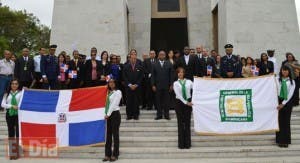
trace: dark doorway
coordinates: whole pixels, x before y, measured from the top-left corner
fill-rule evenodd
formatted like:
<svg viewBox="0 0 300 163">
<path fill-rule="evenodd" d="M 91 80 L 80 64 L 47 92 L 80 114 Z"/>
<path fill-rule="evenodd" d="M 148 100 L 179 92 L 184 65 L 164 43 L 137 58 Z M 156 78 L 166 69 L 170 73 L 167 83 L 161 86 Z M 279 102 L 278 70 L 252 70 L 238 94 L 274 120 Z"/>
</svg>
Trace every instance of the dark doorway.
<svg viewBox="0 0 300 163">
<path fill-rule="evenodd" d="M 212 12 L 213 16 L 213 42 L 214 48 L 218 53 L 218 5 L 217 5 Z"/>
<path fill-rule="evenodd" d="M 172 50 L 180 50 L 180 51 L 185 47 L 183 46 L 188 46 L 188 42 L 187 23 L 187 19 L 185 18 L 160 18 L 158 19 L 156 18 L 151 20 L 151 49 L 158 51 L 159 50 L 167 50 L 165 51 Z"/>
</svg>

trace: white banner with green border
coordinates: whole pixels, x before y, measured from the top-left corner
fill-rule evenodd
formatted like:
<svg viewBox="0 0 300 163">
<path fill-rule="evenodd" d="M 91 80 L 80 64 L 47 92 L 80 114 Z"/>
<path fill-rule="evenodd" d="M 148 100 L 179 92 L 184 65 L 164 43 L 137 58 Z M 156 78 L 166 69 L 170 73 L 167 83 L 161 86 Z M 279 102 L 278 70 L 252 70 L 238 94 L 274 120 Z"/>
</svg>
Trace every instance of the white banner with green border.
<svg viewBox="0 0 300 163">
<path fill-rule="evenodd" d="M 244 134 L 259 133 L 278 130 L 278 113 L 277 109 L 278 103 L 276 80 L 274 76 L 263 76 L 263 77 L 236 79 L 224 79 L 202 78 L 194 78 L 192 101 L 193 104 L 194 127 L 196 133 L 211 135 L 226 134 Z"/>
</svg>

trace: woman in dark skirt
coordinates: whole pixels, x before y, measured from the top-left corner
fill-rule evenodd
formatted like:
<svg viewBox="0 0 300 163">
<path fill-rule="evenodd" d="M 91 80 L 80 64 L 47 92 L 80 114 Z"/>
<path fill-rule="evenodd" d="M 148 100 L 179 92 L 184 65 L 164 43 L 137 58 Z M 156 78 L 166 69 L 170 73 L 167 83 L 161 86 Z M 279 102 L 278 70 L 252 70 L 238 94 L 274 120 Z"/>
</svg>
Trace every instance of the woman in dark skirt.
<svg viewBox="0 0 300 163">
<path fill-rule="evenodd" d="M 177 118 L 178 128 L 178 148 L 181 149 L 189 149 L 191 146 L 191 132 L 190 128 L 191 118 L 192 107 L 191 98 L 191 94 L 193 85 L 192 81 L 184 78 L 184 75 L 185 71 L 183 68 L 179 67 L 177 70 L 178 80 L 174 82 L 173 86 L 176 97 L 175 102 L 175 109 Z"/>
<path fill-rule="evenodd" d="M 116 81 L 114 79 L 110 79 L 108 82 L 108 90 L 109 90 L 106 101 L 105 112 L 105 118 L 107 121 L 106 141 L 105 148 L 105 157 L 102 161 L 110 161 L 112 162 L 117 160 L 119 155 L 119 129 L 121 121 L 120 109 L 119 104 L 121 100 L 122 96 L 122 95 L 121 91 L 117 89 L 116 85 Z M 112 137 L 114 142 L 113 151 L 112 149 Z"/>
<path fill-rule="evenodd" d="M 279 147 L 282 147 L 287 148 L 290 143 L 291 145 L 291 131 L 290 126 L 291 114 L 293 106 L 293 102 L 292 98 L 295 88 L 295 81 L 292 79 L 291 74 L 291 70 L 290 68 L 286 66 L 282 66 L 281 70 L 280 71 L 279 79 L 277 80 L 278 84 L 279 100 L 279 104 L 277 108 L 279 111 L 279 130 L 276 134 L 276 142 Z"/>
</svg>

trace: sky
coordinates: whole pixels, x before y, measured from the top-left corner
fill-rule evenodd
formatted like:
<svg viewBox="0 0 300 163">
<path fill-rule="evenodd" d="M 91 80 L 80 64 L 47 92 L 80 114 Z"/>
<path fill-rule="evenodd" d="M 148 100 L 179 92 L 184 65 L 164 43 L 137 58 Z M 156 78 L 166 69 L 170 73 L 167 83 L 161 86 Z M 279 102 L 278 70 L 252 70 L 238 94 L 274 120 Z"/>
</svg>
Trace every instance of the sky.
<svg viewBox="0 0 300 163">
<path fill-rule="evenodd" d="M 3 4 L 4 5 L 6 5 L 13 9 L 18 10 L 24 10 L 24 9 L 38 17 L 42 24 L 46 25 L 50 27 L 51 27 L 52 15 L 53 10 L 53 6 L 54 0 L 0 0 Z M 300 27 L 300 0 L 295 0 L 298 13 L 298 17 L 299 29 Z"/>
</svg>

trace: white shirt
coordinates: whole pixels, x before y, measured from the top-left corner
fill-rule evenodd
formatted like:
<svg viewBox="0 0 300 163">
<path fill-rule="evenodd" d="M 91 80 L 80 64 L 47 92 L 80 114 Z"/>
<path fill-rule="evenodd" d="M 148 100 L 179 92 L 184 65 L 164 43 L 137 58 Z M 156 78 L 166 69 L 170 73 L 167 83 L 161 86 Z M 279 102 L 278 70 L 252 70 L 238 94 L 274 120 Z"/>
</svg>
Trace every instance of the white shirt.
<svg viewBox="0 0 300 163">
<path fill-rule="evenodd" d="M 120 101 L 122 97 L 122 94 L 120 90 L 114 90 L 110 97 L 109 96 L 110 103 L 109 108 L 107 114 L 107 116 L 110 116 L 114 110 L 115 111 L 120 110 L 119 103 L 120 105 Z"/>
<path fill-rule="evenodd" d="M 11 103 L 12 97 L 11 92 L 8 96 L 7 98 L 7 93 L 5 93 L 2 100 L 1 107 L 5 108 L 6 109 L 10 109 L 12 107 Z M 22 92 L 20 91 L 19 90 L 16 96 L 16 99 L 18 104 L 21 104 L 19 103 L 22 95 Z"/>
<path fill-rule="evenodd" d="M 159 60 L 161 67 L 163 67 L 164 61 L 163 60 Z"/>
<path fill-rule="evenodd" d="M 7 61 L 6 59 L 2 59 L 1 61 L 0 59 L 0 74 L 3 75 L 13 75 L 14 73 L 15 63 L 11 60 Z"/>
<path fill-rule="evenodd" d="M 199 59 L 202 58 L 202 53 L 198 54 L 197 55 L 197 56 Z"/>
<path fill-rule="evenodd" d="M 295 87 L 296 84 L 294 80 L 293 79 L 293 84 L 291 84 L 291 82 L 288 78 L 287 85 L 288 95 L 287 100 L 285 100 L 281 103 L 284 105 L 289 102 L 289 99 L 290 101 L 294 93 Z M 279 78 L 277 78 L 276 82 L 277 80 L 278 95 L 280 94 L 281 85 L 281 81 L 280 83 Z"/>
<path fill-rule="evenodd" d="M 40 69 L 41 55 L 38 55 L 34 57 L 34 71 L 37 72 L 41 72 Z"/>
<path fill-rule="evenodd" d="M 274 72 L 277 76 L 279 74 L 279 70 L 276 62 L 277 62 L 275 57 L 269 57 L 268 60 L 272 62 L 273 62 L 274 68 Z"/>
<path fill-rule="evenodd" d="M 189 55 L 184 55 L 184 57 L 186 65 L 188 65 L 189 59 Z"/>
<path fill-rule="evenodd" d="M 176 99 L 180 100 L 181 101 L 185 104 L 186 104 L 189 102 L 187 101 L 183 98 L 182 91 L 182 87 L 179 81 L 180 80 L 178 80 L 174 82 L 173 87 L 176 97 Z M 186 91 L 187 99 L 191 98 L 192 94 L 191 96 L 191 91 L 193 87 L 193 82 L 191 80 L 187 79 L 185 79 L 186 81 L 185 85 L 186 89 Z"/>
</svg>

